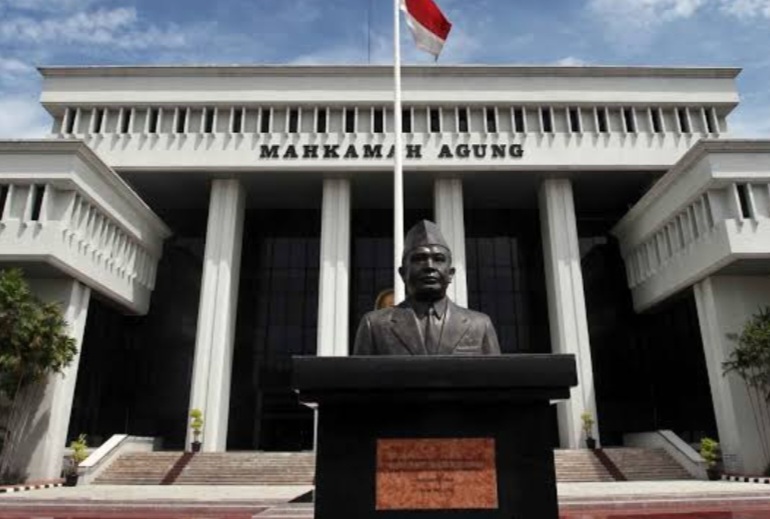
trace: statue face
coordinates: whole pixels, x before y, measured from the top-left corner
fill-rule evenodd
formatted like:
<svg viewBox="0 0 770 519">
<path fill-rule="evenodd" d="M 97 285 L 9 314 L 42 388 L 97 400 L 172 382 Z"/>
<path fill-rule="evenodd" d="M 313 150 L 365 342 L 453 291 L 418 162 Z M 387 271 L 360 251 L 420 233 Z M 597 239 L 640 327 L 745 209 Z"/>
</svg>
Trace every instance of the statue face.
<svg viewBox="0 0 770 519">
<path fill-rule="evenodd" d="M 441 299 L 445 295 L 447 287 L 452 280 L 455 270 L 451 265 L 451 253 L 445 248 L 438 245 L 428 245 L 415 248 L 405 257 L 402 265 L 399 269 L 399 273 L 405 284 L 407 294 L 419 300 L 425 300 L 429 301 Z"/>
</svg>

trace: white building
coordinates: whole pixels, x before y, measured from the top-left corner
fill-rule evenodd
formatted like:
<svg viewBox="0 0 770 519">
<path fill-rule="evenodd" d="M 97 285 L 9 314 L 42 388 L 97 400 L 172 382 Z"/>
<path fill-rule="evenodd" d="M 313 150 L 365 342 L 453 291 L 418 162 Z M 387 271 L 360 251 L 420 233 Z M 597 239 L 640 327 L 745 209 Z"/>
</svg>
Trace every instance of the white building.
<svg viewBox="0 0 770 519">
<path fill-rule="evenodd" d="M 0 263 L 24 266 L 40 296 L 63 301 L 82 354 L 66 373 L 51 380 L 28 444 L 30 477 L 55 477 L 65 440 L 82 432 L 97 440 L 117 432 L 160 437 L 167 448 L 183 448 L 189 408 L 204 410 L 204 450 L 298 450 L 312 447 L 313 415 L 297 403 L 288 383 L 290 354 L 348 355 L 352 330 L 380 291 L 392 285 L 392 80 L 390 67 L 90 67 L 43 68 L 42 103 L 55 119 L 47 140 L 0 142 Z M 505 352 L 575 353 L 581 382 L 568 401 L 557 405 L 553 443 L 575 448 L 582 444 L 580 413 L 593 412 L 604 444 L 621 444 L 625 433 L 669 428 L 688 441 L 719 434 L 729 469 L 757 472 L 767 463 L 745 385 L 735 375 L 723 376 L 721 366 L 734 345 L 726 338 L 770 298 L 770 142 L 729 140 L 726 119 L 737 104 L 736 69 L 587 67 L 411 67 L 404 70 L 406 225 L 424 217 L 436 219 L 453 247 L 458 274 L 451 289 L 454 300 L 492 315 Z"/>
</svg>

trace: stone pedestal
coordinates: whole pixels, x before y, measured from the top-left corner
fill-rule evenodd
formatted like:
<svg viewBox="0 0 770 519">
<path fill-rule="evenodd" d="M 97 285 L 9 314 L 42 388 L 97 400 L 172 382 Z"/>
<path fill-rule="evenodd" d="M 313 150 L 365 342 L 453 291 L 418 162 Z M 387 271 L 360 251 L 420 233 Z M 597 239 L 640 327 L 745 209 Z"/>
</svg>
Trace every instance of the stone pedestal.
<svg viewBox="0 0 770 519">
<path fill-rule="evenodd" d="M 426 519 L 451 518 L 482 518 L 556 519 L 558 515 L 553 452 L 556 433 L 550 401 L 569 397 L 569 388 L 576 383 L 575 359 L 570 355 L 515 355 L 476 357 L 380 357 L 322 358 L 300 357 L 294 359 L 294 383 L 302 402 L 319 406 L 315 506 L 316 519 L 345 517 L 397 519 L 418 516 Z"/>
</svg>

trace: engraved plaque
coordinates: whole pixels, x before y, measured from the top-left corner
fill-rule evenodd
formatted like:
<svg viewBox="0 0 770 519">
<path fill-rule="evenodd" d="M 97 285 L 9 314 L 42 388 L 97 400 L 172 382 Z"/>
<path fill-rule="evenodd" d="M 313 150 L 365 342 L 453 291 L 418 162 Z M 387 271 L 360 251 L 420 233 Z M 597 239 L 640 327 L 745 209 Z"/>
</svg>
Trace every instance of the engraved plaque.
<svg viewBox="0 0 770 519">
<path fill-rule="evenodd" d="M 495 440 L 491 438 L 453 438 L 449 439 L 378 439 L 377 444 L 376 510 L 493 509 L 498 509 L 497 482 L 495 464 Z"/>
</svg>

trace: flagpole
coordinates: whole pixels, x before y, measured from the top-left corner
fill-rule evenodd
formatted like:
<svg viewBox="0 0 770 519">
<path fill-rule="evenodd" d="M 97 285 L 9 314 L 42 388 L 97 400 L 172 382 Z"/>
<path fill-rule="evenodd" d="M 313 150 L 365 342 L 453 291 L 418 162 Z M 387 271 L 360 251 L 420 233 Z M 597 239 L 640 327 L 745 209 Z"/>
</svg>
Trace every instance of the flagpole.
<svg viewBox="0 0 770 519">
<path fill-rule="evenodd" d="M 394 129 L 395 139 L 394 146 L 395 150 L 394 155 L 394 267 L 400 266 L 403 252 L 404 228 L 403 183 L 402 144 L 402 113 L 401 90 L 400 24 L 400 0 L 394 0 L 394 77 L 395 81 L 394 96 Z M 403 283 L 396 269 L 394 269 L 394 302 L 398 304 L 405 299 L 405 291 Z"/>
</svg>

